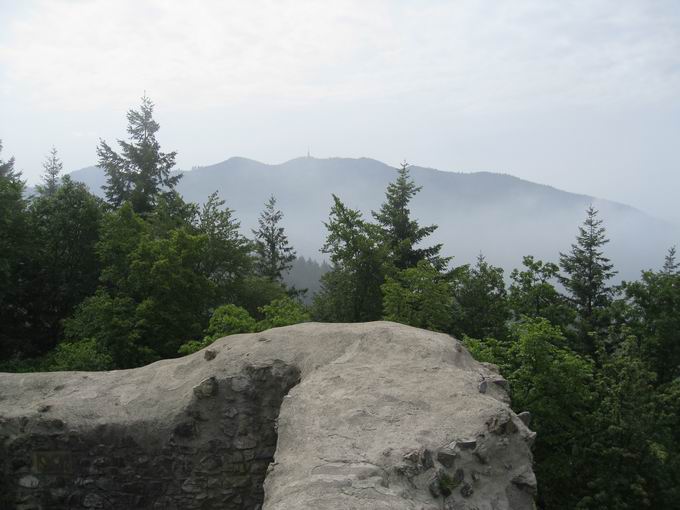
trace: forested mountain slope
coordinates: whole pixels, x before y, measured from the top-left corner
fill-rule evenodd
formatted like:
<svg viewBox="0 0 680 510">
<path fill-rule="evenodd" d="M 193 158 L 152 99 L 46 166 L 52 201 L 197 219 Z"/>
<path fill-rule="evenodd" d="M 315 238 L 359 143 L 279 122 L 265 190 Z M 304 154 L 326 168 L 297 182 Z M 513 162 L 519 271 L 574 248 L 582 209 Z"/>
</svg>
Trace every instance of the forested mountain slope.
<svg viewBox="0 0 680 510">
<path fill-rule="evenodd" d="M 520 265 L 522 256 L 529 253 L 546 260 L 556 260 L 560 251 L 567 251 L 588 205 L 592 203 L 601 212 L 611 241 L 606 250 L 619 270 L 619 276 L 628 279 L 637 277 L 641 269 L 659 266 L 667 248 L 679 241 L 678 230 L 672 225 L 629 206 L 585 195 L 570 193 L 503 174 L 484 172 L 467 173 L 449 172 L 413 166 L 410 173 L 422 190 L 412 201 L 412 214 L 423 224 L 436 223 L 439 227 L 431 240 L 444 243 L 444 253 L 455 257 L 454 264 L 470 263 L 481 251 L 493 263 L 509 269 Z M 273 193 L 285 215 L 283 223 L 291 241 L 300 255 L 321 259 L 320 251 L 326 232 L 322 222 L 327 220 L 334 193 L 350 207 L 359 209 L 368 214 L 380 206 L 386 185 L 395 177 L 395 169 L 381 162 L 366 158 L 299 158 L 277 165 L 269 165 L 243 158 L 234 157 L 220 163 L 185 172 L 177 188 L 188 201 L 202 202 L 216 189 L 239 219 L 245 232 L 254 227 L 264 202 Z M 98 168 L 90 167 L 72 173 L 74 178 L 85 183 L 99 195 L 105 176 Z"/>
</svg>

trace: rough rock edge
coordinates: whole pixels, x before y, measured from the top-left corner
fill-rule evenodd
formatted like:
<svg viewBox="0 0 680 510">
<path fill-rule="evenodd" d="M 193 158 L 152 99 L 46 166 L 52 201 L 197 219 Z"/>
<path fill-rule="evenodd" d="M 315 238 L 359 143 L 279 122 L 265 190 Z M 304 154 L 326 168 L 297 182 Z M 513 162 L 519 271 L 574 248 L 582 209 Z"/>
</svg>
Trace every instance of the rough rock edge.
<svg viewBox="0 0 680 510">
<path fill-rule="evenodd" d="M 269 373 L 261 383 L 273 393 L 287 391 L 273 426 L 279 426 L 275 460 L 266 471 L 264 509 L 338 508 L 375 509 L 532 509 L 536 483 L 531 466 L 530 448 L 535 435 L 508 407 L 507 384 L 492 366 L 477 363 L 453 337 L 386 322 L 358 324 L 303 324 L 250 335 L 238 335 L 220 340 L 203 351 L 183 358 L 163 361 L 134 370 L 95 373 L 0 374 L 0 437 L 4 451 L 18 439 L 46 437 L 58 431 L 82 437 L 102 427 L 122 434 L 150 454 L 168 450 L 169 438 L 179 448 L 193 449 L 208 433 L 224 437 L 223 424 L 240 404 L 223 403 L 224 391 L 237 400 L 253 390 L 254 373 Z M 47 477 L 33 472 L 35 465 L 11 480 L 16 494 L 38 494 Z M 194 498 L 208 493 L 191 471 L 181 480 L 183 489 Z M 82 507 L 96 507 L 100 491 L 80 495 Z M 233 494 L 225 494 L 220 507 L 246 508 L 248 503 L 228 500 Z M 228 445 L 252 446 L 250 431 Z M 10 456 L 5 455 L 4 473 L 12 469 Z M 195 508 L 208 508 L 205 497 Z M 262 405 L 271 411 L 275 399 Z M 165 500 L 162 505 L 171 509 L 173 502 Z M 189 499 L 181 507 L 194 508 Z M 148 501 L 148 509 L 159 501 Z"/>
</svg>

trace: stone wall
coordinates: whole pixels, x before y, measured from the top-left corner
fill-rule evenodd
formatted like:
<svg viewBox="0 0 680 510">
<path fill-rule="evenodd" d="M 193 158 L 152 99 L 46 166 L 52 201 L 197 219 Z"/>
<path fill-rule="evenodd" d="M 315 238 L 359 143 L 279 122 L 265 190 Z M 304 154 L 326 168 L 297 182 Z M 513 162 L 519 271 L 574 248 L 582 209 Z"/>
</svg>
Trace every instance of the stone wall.
<svg viewBox="0 0 680 510">
<path fill-rule="evenodd" d="M 128 427 L 112 424 L 101 424 L 84 431 L 73 428 L 62 420 L 50 418 L 51 408 L 45 405 L 34 415 L 2 421 L 0 428 L 0 458 L 2 462 L 1 509 L 124 509 L 147 508 L 168 510 L 193 509 L 258 509 L 263 501 L 263 483 L 268 466 L 273 460 L 277 440 L 276 422 L 283 397 L 299 379 L 299 370 L 280 363 L 262 367 L 246 366 L 239 376 L 218 380 L 214 377 L 207 378 L 193 388 L 193 397 L 169 434 L 146 443 L 137 439 Z"/>
</svg>

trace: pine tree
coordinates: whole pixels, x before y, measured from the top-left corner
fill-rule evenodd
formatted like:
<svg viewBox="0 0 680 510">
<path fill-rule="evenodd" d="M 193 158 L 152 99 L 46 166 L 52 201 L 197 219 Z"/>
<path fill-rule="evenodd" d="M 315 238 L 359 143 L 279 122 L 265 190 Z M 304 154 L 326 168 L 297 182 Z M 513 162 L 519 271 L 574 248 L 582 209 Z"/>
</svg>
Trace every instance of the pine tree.
<svg viewBox="0 0 680 510">
<path fill-rule="evenodd" d="M 292 263 L 296 257 L 296 252 L 289 244 L 284 228 L 279 226 L 284 214 L 276 208 L 276 198 L 272 195 L 266 203 L 258 221 L 259 228 L 252 231 L 255 237 L 255 249 L 257 254 L 256 265 L 256 270 L 259 275 L 274 281 L 282 282 L 282 275 L 292 267 Z"/>
<path fill-rule="evenodd" d="M 44 170 L 42 178 L 43 184 L 38 186 L 38 191 L 43 195 L 51 196 L 58 190 L 60 179 L 60 175 L 63 169 L 63 164 L 59 158 L 55 147 L 53 147 L 49 155 L 43 165 Z"/>
<path fill-rule="evenodd" d="M 480 253 L 474 266 L 466 265 L 454 269 L 451 274 L 456 308 L 451 329 L 453 334 L 460 338 L 464 335 L 479 339 L 491 337 L 501 341 L 507 337 L 507 324 L 510 317 L 503 269 L 487 262 L 484 256 Z"/>
<path fill-rule="evenodd" d="M 450 259 L 439 256 L 443 245 L 439 244 L 425 248 L 415 248 L 418 244 L 437 229 L 436 225 L 421 227 L 417 221 L 410 218 L 409 202 L 421 190 L 421 186 L 416 186 L 410 175 L 408 163 L 404 162 L 398 170 L 398 175 L 396 181 L 388 185 L 386 192 L 386 199 L 378 212 L 372 212 L 373 216 L 378 223 L 383 241 L 388 247 L 393 264 L 399 270 L 417 266 L 418 262 L 422 260 L 427 260 L 438 270 L 444 269 Z"/>
<path fill-rule="evenodd" d="M 127 201 L 131 203 L 135 212 L 143 215 L 152 211 L 157 204 L 159 197 L 173 190 L 182 175 L 171 175 L 175 162 L 176 152 L 165 153 L 161 152 L 159 143 L 155 137 L 160 125 L 153 118 L 154 103 L 144 95 L 139 111 L 129 110 L 127 114 L 128 125 L 127 130 L 130 136 L 130 142 L 117 141 L 121 148 L 121 155 L 114 151 L 105 141 L 101 140 L 97 150 L 98 166 L 104 169 L 107 177 L 107 183 L 104 187 L 108 202 L 117 208 Z"/>
<path fill-rule="evenodd" d="M 668 275 L 677 274 L 680 267 L 680 263 L 677 262 L 676 257 L 676 247 L 672 245 L 669 249 L 665 257 L 664 264 L 662 270 L 663 273 Z"/>
<path fill-rule="evenodd" d="M 560 253 L 560 265 L 566 274 L 559 277 L 560 281 L 570 294 L 571 301 L 575 307 L 582 321 L 583 332 L 587 333 L 595 329 L 600 321 L 599 314 L 610 304 L 613 293 L 613 289 L 606 283 L 616 274 L 609 259 L 604 256 L 602 248 L 608 242 L 602 222 L 597 216 L 598 211 L 590 205 L 586 212 L 586 218 L 569 253 Z"/>
<path fill-rule="evenodd" d="M 207 240 L 203 256 L 202 271 L 217 287 L 219 296 L 225 303 L 234 299 L 234 295 L 245 275 L 252 274 L 251 242 L 240 233 L 240 223 L 234 216 L 234 211 L 224 206 L 225 201 L 219 198 L 217 192 L 213 192 L 198 213 L 197 229 L 200 234 L 206 236 Z"/>
</svg>

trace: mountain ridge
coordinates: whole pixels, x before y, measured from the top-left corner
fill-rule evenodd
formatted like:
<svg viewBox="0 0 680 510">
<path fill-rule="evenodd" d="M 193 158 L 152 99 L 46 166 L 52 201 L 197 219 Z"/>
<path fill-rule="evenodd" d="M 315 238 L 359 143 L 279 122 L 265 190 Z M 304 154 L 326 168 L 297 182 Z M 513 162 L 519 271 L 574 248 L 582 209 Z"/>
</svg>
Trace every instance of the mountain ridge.
<svg viewBox="0 0 680 510">
<path fill-rule="evenodd" d="M 637 278 L 640 270 L 661 265 L 666 250 L 678 240 L 678 227 L 629 205 L 583 194 L 564 191 L 552 186 L 522 179 L 511 174 L 486 171 L 474 172 L 453 172 L 413 165 L 410 173 L 422 190 L 411 202 L 412 215 L 422 224 L 436 224 L 440 227 L 431 237 L 431 242 L 442 242 L 447 255 L 455 255 L 457 264 L 471 262 L 482 251 L 492 263 L 511 269 L 520 265 L 522 255 L 529 254 L 548 260 L 557 260 L 559 253 L 568 250 L 585 216 L 585 208 L 591 204 L 600 210 L 611 241 L 607 251 L 621 272 L 621 278 Z M 183 173 L 177 189 L 188 200 L 201 203 L 216 189 L 239 220 L 246 235 L 257 225 L 257 218 L 266 199 L 274 193 L 284 214 L 283 224 L 300 255 L 321 259 L 319 251 L 325 237 L 323 222 L 327 220 L 332 202 L 331 194 L 335 194 L 349 207 L 360 210 L 368 218 L 383 202 L 386 185 L 395 179 L 396 169 L 373 158 L 316 158 L 303 156 L 278 164 L 268 164 L 244 157 L 232 157 L 215 164 L 195 167 Z M 102 171 L 94 166 L 72 172 L 72 178 L 86 183 L 93 192 L 101 195 L 105 177 Z"/>
</svg>

